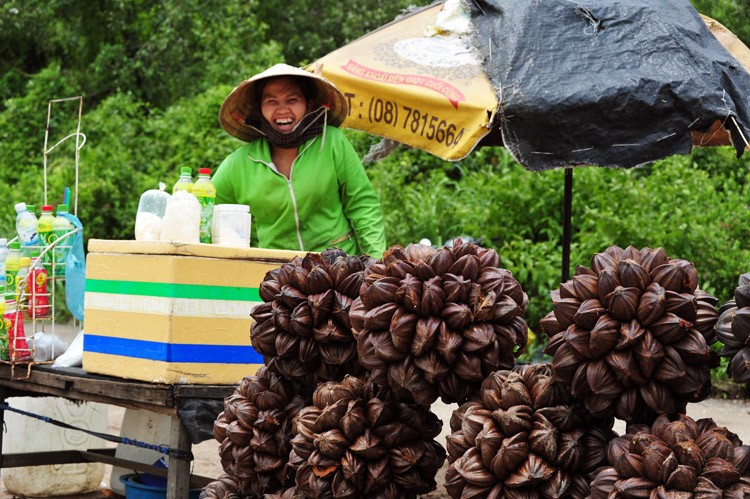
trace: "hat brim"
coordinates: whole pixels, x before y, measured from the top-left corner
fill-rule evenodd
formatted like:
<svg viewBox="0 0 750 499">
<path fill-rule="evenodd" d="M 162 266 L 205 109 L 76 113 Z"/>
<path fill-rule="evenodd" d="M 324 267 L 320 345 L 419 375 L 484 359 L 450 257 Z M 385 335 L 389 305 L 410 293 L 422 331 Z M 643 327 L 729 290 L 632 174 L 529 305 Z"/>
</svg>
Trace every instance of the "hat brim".
<svg viewBox="0 0 750 499">
<path fill-rule="evenodd" d="M 302 69 L 285 64 L 276 64 L 270 68 L 242 82 L 226 97 L 219 110 L 219 121 L 222 127 L 231 135 L 248 142 L 263 136 L 257 128 L 247 123 L 248 117 L 260 115 L 255 96 L 257 85 L 264 79 L 282 76 L 297 76 L 309 78 L 316 87 L 316 100 L 315 107 L 324 106 L 328 107 L 327 125 L 340 126 L 348 114 L 348 107 L 346 99 L 342 92 L 332 83 L 321 76 Z"/>
</svg>

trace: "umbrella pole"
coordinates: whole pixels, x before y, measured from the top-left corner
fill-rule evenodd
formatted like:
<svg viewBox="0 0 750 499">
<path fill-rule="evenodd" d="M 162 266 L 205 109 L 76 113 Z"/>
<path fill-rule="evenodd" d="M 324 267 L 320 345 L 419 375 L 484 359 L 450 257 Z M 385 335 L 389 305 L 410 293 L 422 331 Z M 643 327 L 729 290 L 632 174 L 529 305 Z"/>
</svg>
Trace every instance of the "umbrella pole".
<svg viewBox="0 0 750 499">
<path fill-rule="evenodd" d="M 562 244 L 562 283 L 566 282 L 569 278 L 570 266 L 571 226 L 572 189 L 573 185 L 573 168 L 565 168 L 564 185 L 563 225 Z"/>
</svg>

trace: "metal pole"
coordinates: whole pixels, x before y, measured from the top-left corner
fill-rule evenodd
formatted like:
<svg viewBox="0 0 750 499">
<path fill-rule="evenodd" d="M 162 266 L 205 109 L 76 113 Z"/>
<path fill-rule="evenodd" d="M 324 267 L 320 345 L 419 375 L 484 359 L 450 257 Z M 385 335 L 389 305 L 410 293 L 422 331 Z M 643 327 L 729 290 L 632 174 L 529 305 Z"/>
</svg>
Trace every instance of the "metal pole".
<svg viewBox="0 0 750 499">
<path fill-rule="evenodd" d="M 571 235 L 572 192 L 573 184 L 573 168 L 565 168 L 564 185 L 563 223 L 562 246 L 562 276 L 561 283 L 568 281 L 570 277 L 570 257 Z"/>
</svg>

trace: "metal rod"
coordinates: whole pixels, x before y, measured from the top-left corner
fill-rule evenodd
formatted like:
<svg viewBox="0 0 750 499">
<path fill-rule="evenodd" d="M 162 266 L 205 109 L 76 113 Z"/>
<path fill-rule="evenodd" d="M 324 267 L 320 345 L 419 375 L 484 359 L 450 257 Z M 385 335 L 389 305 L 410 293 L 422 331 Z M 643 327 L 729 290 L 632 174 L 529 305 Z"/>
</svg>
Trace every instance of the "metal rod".
<svg viewBox="0 0 750 499">
<path fill-rule="evenodd" d="M 565 168 L 564 183 L 563 223 L 562 246 L 562 270 L 561 283 L 568 281 L 570 276 L 570 257 L 571 235 L 572 192 L 573 186 L 573 168 Z"/>
</svg>

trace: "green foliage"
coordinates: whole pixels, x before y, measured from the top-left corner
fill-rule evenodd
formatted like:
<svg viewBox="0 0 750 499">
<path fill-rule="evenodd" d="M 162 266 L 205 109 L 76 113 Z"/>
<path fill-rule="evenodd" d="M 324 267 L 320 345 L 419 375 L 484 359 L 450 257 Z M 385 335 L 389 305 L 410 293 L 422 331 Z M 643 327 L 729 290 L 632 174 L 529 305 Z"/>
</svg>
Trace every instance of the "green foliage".
<svg viewBox="0 0 750 499">
<path fill-rule="evenodd" d="M 284 44 L 284 57 L 289 64 L 303 66 L 361 36 L 391 21 L 404 9 L 410 6 L 430 4 L 430 0 L 361 0 L 353 4 L 343 4 L 337 0 L 287 0 L 282 9 L 278 2 L 262 1 L 258 3 L 257 10 L 260 17 L 268 23 L 270 35 Z M 311 29 L 300 30 L 300 25 Z"/>
</svg>

